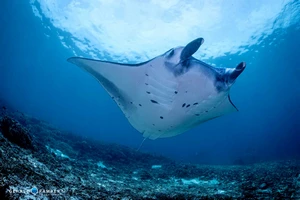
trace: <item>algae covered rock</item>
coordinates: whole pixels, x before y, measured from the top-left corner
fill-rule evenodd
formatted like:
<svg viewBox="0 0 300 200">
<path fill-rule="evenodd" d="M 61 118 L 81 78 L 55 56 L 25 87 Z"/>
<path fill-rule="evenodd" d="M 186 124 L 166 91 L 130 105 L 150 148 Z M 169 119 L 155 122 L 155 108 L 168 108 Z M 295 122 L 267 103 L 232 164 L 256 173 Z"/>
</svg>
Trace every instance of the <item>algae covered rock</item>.
<svg viewBox="0 0 300 200">
<path fill-rule="evenodd" d="M 33 149 L 32 138 L 27 129 L 24 128 L 20 123 L 13 119 L 7 116 L 5 116 L 1 119 L 0 124 L 0 129 L 2 132 L 3 136 L 9 140 L 11 142 L 23 148 L 28 149 Z"/>
</svg>

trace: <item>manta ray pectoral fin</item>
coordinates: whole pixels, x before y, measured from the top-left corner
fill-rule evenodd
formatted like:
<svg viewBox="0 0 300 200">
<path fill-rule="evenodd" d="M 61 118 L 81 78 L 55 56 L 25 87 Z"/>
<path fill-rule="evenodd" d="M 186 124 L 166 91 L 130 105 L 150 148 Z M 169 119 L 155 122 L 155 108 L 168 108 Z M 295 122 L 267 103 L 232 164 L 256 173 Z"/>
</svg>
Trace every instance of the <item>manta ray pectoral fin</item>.
<svg viewBox="0 0 300 200">
<path fill-rule="evenodd" d="M 192 56 L 200 47 L 203 44 L 204 40 L 203 38 L 198 38 L 194 40 L 187 44 L 182 51 L 180 56 L 180 60 L 182 61 L 186 60 Z"/>
<path fill-rule="evenodd" d="M 90 59 L 83 58 L 77 57 L 72 57 L 68 59 L 69 62 L 74 64 L 85 70 L 95 77 L 101 84 L 110 94 L 113 98 L 114 97 L 118 98 L 120 103 L 125 103 L 125 99 L 131 96 L 133 96 L 136 91 L 136 87 L 141 83 L 144 76 L 140 76 L 144 69 L 141 65 L 148 63 L 134 64 L 126 64 L 110 62 Z"/>
</svg>

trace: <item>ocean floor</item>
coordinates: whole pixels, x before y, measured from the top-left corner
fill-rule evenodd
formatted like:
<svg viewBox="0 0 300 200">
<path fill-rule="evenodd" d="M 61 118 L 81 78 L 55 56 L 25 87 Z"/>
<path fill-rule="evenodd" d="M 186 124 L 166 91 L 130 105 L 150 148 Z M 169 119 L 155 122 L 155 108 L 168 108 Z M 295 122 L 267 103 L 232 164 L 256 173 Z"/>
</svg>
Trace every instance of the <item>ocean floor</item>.
<svg viewBox="0 0 300 200">
<path fill-rule="evenodd" d="M 79 136 L 59 130 L 44 122 L 19 112 L 12 111 L 1 104 L 0 127 L 0 199 L 118 199 L 128 200 L 133 199 L 238 199 L 300 199 L 300 160 L 290 160 L 259 163 L 248 165 L 230 165 L 225 166 L 207 165 L 195 165 L 176 162 L 164 157 L 143 153 L 127 147 L 116 144 L 108 144 Z"/>
</svg>

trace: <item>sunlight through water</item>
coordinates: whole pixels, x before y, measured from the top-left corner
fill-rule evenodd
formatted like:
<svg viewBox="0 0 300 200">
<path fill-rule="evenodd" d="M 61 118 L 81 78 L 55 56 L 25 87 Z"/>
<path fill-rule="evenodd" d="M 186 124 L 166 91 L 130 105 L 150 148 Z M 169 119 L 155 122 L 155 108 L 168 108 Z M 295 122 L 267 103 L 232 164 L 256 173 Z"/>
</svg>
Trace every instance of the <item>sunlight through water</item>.
<svg viewBox="0 0 300 200">
<path fill-rule="evenodd" d="M 219 57 L 228 54 L 241 54 L 247 51 L 249 46 L 257 43 L 279 28 L 286 28 L 296 23 L 300 19 L 297 10 L 299 5 L 288 6 L 292 4 L 300 4 L 296 1 L 286 0 L 269 0 L 257 1 L 247 0 L 243 1 L 229 0 L 219 0 L 215 1 L 205 0 L 193 0 L 189 1 L 169 0 L 165 1 L 155 0 L 140 1 L 136 0 L 122 0 L 118 1 L 108 0 L 31 0 L 31 4 L 34 14 L 44 22 L 46 28 L 52 29 L 47 24 L 48 20 L 56 28 L 61 31 L 58 35 L 63 45 L 68 48 L 72 49 L 75 55 L 80 55 L 84 52 L 93 58 L 112 60 L 120 62 L 141 62 L 161 54 L 174 46 L 183 46 L 195 38 L 202 37 L 206 40 L 202 48 L 195 56 L 204 60 Z"/>
</svg>

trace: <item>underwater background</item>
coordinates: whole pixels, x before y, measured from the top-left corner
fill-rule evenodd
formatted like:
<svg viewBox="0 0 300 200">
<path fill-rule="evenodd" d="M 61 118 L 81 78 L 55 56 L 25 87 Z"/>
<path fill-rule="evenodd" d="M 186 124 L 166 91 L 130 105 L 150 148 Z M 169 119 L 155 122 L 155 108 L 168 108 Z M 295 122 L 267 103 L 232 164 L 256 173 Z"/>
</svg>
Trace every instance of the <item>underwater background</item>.
<svg viewBox="0 0 300 200">
<path fill-rule="evenodd" d="M 246 69 L 231 89 L 231 99 L 240 111 L 207 122 L 183 134 L 170 138 L 145 141 L 140 151 L 154 153 L 185 162 L 212 164 L 231 164 L 237 162 L 259 162 L 264 160 L 300 159 L 300 105 L 300 60 L 300 4 L 298 0 L 230 1 L 161 1 L 151 0 L 147 1 L 51 0 L 10 1 L 4 0 L 0 6 L 0 99 L 20 111 L 46 121 L 59 128 L 87 137 L 137 148 L 143 140 L 142 135 L 131 126 L 118 107 L 98 82 L 87 73 L 65 60 L 73 55 L 118 62 L 135 63 L 145 61 L 163 53 L 171 48 L 184 45 L 196 38 L 203 37 L 205 42 L 194 56 L 203 61 L 221 67 L 234 67 L 243 60 L 247 63 Z"/>
</svg>

